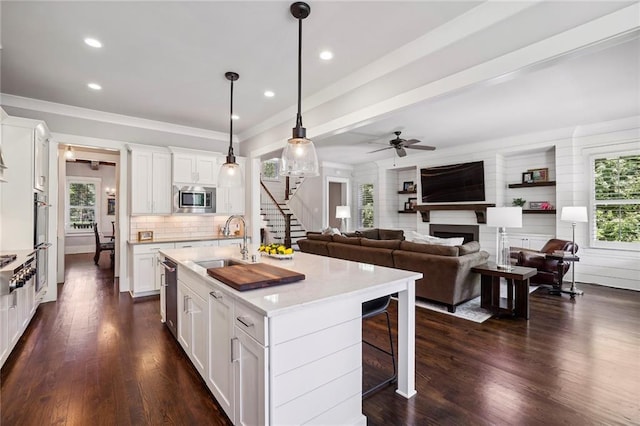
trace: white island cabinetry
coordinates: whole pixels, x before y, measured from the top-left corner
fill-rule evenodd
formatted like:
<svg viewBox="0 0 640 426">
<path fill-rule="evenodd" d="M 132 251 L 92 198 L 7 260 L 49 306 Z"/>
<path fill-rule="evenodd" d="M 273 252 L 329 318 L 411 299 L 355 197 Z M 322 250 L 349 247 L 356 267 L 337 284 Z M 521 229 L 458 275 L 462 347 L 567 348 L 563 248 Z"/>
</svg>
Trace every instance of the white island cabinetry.
<svg viewBox="0 0 640 426">
<path fill-rule="evenodd" d="M 240 259 L 237 247 L 163 250 L 161 254 L 178 262 L 179 298 L 178 302 L 179 316 L 180 343 L 233 424 L 318 424 L 367 425 L 362 412 L 362 363 L 361 316 L 362 302 L 398 292 L 398 372 L 398 393 L 408 399 L 415 394 L 415 361 L 414 346 L 415 324 L 415 280 L 422 276 L 418 273 L 299 253 L 292 260 L 283 261 L 263 257 L 262 262 L 304 273 L 307 279 L 294 283 L 240 292 L 208 276 L 206 270 L 194 263 L 201 260 L 229 258 Z M 207 342 L 208 348 L 203 374 L 203 358 L 197 355 L 196 336 L 202 333 L 194 323 L 193 311 L 200 312 L 208 313 L 205 334 L 199 342 Z M 201 308 L 190 302 L 194 290 L 191 286 L 195 281 L 207 288 L 208 308 Z"/>
</svg>

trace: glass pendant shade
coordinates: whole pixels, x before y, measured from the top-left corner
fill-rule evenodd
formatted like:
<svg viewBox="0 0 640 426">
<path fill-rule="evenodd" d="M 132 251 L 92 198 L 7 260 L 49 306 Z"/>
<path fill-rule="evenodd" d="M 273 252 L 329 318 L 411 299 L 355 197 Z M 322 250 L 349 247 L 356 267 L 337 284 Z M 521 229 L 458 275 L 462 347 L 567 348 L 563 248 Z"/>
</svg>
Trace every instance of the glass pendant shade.
<svg viewBox="0 0 640 426">
<path fill-rule="evenodd" d="M 310 139 L 302 138 L 290 138 L 287 143 L 283 151 L 280 164 L 280 174 L 287 176 L 318 176 L 319 174 L 317 157 L 314 144 Z"/>
</svg>

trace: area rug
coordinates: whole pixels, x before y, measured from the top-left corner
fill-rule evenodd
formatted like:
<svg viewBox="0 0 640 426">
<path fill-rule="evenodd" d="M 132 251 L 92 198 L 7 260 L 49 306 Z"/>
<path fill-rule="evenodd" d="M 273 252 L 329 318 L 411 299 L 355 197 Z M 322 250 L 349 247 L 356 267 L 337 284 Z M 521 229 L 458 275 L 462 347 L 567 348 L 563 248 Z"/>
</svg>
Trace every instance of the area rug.
<svg viewBox="0 0 640 426">
<path fill-rule="evenodd" d="M 422 300 L 416 300 L 416 306 L 422 308 L 431 310 L 478 323 L 481 323 L 492 317 L 493 314 L 489 311 L 480 307 L 480 297 L 477 297 L 457 306 L 455 313 L 450 313 L 445 305 Z M 501 283 L 501 296 L 506 298 L 507 290 L 506 283 Z M 529 293 L 531 293 L 537 289 L 537 286 L 529 286 Z"/>
</svg>

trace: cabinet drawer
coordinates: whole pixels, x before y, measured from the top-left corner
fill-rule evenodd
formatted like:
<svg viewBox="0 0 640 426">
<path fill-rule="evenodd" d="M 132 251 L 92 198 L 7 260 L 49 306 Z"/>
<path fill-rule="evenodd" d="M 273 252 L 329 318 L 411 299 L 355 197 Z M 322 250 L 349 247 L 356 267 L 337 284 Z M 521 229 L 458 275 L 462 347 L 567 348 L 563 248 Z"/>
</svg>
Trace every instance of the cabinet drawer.
<svg viewBox="0 0 640 426">
<path fill-rule="evenodd" d="M 138 254 L 151 254 L 156 253 L 160 250 L 168 249 L 172 249 L 175 247 L 174 243 L 161 243 L 157 244 L 149 244 L 133 245 L 133 253 L 137 255 Z"/>
<path fill-rule="evenodd" d="M 269 345 L 267 339 L 268 334 L 266 331 L 268 323 L 268 319 L 261 314 L 255 311 L 238 301 L 236 301 L 235 308 L 235 325 L 244 331 L 265 347 Z"/>
</svg>

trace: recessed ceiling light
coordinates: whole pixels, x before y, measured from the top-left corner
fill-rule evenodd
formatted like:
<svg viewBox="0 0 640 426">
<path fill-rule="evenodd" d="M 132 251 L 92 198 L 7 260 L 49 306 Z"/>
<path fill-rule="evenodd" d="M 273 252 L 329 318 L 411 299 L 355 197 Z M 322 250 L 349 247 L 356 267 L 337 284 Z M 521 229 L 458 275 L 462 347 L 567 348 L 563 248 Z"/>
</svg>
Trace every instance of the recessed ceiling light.
<svg viewBox="0 0 640 426">
<path fill-rule="evenodd" d="M 89 38 L 89 37 L 84 39 L 85 44 L 95 48 L 100 48 L 102 47 L 102 43 L 98 40 L 93 38 Z"/>
<path fill-rule="evenodd" d="M 319 56 L 321 60 L 330 60 L 333 58 L 333 54 L 331 51 L 325 50 L 326 51 L 322 51 Z"/>
<path fill-rule="evenodd" d="M 268 90 L 264 92 L 264 96 L 267 97 L 274 97 L 275 95 L 276 94 L 272 91 Z"/>
<path fill-rule="evenodd" d="M 240 117 L 238 115 L 234 114 L 231 116 L 232 121 L 233 120 L 238 120 Z"/>
<path fill-rule="evenodd" d="M 89 83 L 88 86 L 90 89 L 95 90 L 101 90 L 102 88 L 99 84 L 95 83 Z"/>
</svg>

